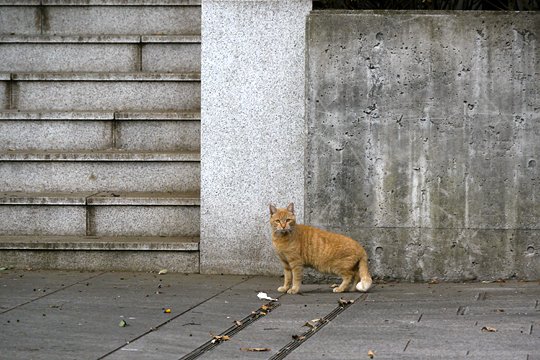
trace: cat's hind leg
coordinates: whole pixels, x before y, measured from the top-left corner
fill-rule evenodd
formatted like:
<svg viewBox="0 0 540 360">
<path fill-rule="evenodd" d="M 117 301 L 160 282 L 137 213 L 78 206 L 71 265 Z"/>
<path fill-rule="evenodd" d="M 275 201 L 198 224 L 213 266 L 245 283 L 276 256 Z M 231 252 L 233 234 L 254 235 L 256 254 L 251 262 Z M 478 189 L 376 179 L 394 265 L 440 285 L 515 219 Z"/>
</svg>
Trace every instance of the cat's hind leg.
<svg viewBox="0 0 540 360">
<path fill-rule="evenodd" d="M 342 283 L 337 287 L 333 289 L 333 292 L 338 292 L 338 293 L 346 291 L 351 287 L 352 281 L 354 277 L 354 273 L 350 272 L 352 273 L 347 273 L 341 274 L 342 279 Z"/>
<path fill-rule="evenodd" d="M 358 271 L 355 271 L 353 275 L 353 279 L 350 285 L 349 290 L 350 291 L 355 291 L 356 287 L 356 286 L 360 281 L 360 277 Z"/>
</svg>

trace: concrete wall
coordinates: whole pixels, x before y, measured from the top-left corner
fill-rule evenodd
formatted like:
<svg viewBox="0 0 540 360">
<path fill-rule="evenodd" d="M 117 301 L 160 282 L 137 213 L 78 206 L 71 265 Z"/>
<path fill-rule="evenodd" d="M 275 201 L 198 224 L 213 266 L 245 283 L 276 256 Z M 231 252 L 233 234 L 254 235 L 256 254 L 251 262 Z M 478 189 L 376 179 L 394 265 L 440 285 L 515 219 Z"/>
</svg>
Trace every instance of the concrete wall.
<svg viewBox="0 0 540 360">
<path fill-rule="evenodd" d="M 371 257 L 371 269 L 379 277 L 419 280 L 438 278 L 449 280 L 511 278 L 535 279 L 540 277 L 540 58 L 538 43 L 540 32 L 540 13 L 465 12 L 313 12 L 308 21 L 308 85 L 305 222 L 353 236 L 365 245 Z"/>
<path fill-rule="evenodd" d="M 295 202 L 301 220 L 303 218 L 304 176 L 305 27 L 306 17 L 311 8 L 311 0 L 205 0 L 202 7 L 202 86 L 201 123 L 201 273 L 242 273 L 275 274 L 281 270 L 271 247 L 268 204 L 273 202 L 284 207 L 290 201 Z"/>
</svg>

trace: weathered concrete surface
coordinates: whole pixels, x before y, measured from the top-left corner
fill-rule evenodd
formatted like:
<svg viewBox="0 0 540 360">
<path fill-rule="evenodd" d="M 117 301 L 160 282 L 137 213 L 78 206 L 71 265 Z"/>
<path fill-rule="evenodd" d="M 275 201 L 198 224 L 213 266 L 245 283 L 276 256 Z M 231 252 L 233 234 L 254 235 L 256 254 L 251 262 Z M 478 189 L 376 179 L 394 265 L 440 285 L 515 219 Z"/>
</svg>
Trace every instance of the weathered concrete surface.
<svg viewBox="0 0 540 360">
<path fill-rule="evenodd" d="M 206 273 L 240 273 L 259 274 L 280 273 L 280 267 L 272 249 L 268 224 L 268 203 L 273 202 L 282 205 L 295 201 L 299 219 L 303 219 L 304 175 L 304 144 L 305 22 L 312 5 L 309 0 L 277 1 L 210 0 L 205 2 L 202 11 L 201 190 L 201 270 Z"/>
<path fill-rule="evenodd" d="M 280 278 L 224 276 L 142 273 L 32 271 L 0 270 L 0 322 L 3 330 L 0 334 L 0 347 L 5 358 L 60 359 L 178 359 L 210 340 L 268 302 L 257 299 L 257 291 L 263 291 L 274 297 L 279 296 L 275 290 L 280 283 Z M 367 294 L 354 293 L 334 294 L 327 284 L 303 286 L 303 295 L 284 295 L 279 298 L 278 306 L 210 351 L 202 354 L 201 359 L 266 359 L 277 353 L 292 340 L 292 335 L 301 335 L 309 329 L 306 322 L 325 316 L 337 308 L 339 297 L 356 301 L 288 355 L 286 359 L 368 359 L 368 350 L 375 351 L 375 359 L 464 359 L 535 359 L 540 342 L 540 316 L 538 305 L 539 283 L 510 281 L 505 283 L 477 284 L 378 284 Z M 254 347 L 269 348 L 266 352 L 254 353 L 240 350 Z M 495 327 L 497 332 L 481 331 L 484 326 Z M 126 321 L 127 326 L 119 327 L 120 320 Z M 170 307 L 171 313 L 163 312 Z"/>
<path fill-rule="evenodd" d="M 539 56 L 537 39 L 540 34 L 540 13 L 443 12 L 367 12 L 313 12 L 308 21 L 308 95 L 306 174 L 306 219 L 309 223 L 353 236 L 365 245 L 371 256 L 371 266 L 376 276 L 420 280 L 436 277 L 451 280 L 505 278 L 514 277 L 532 279 L 540 277 L 540 177 Z"/>
</svg>

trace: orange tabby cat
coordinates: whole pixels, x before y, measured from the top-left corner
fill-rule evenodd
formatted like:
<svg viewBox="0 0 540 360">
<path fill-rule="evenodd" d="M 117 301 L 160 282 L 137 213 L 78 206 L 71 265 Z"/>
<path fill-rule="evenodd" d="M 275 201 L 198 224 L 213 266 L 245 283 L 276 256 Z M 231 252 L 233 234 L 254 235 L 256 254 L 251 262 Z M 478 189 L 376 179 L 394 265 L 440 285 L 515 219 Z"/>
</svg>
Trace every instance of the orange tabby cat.
<svg viewBox="0 0 540 360">
<path fill-rule="evenodd" d="M 295 294 L 299 292 L 302 279 L 304 266 L 311 267 L 321 272 L 335 274 L 342 277 L 342 283 L 332 291 L 337 292 L 346 291 L 355 286 L 357 290 L 365 292 L 370 288 L 372 281 L 368 268 L 368 256 L 363 247 L 356 241 L 348 237 L 301 224 L 295 224 L 294 203 L 290 203 L 286 209 L 279 209 L 270 204 L 270 222 L 272 229 L 272 242 L 284 267 L 284 285 L 278 288 L 278 292 L 286 292 L 290 294 Z"/>
</svg>

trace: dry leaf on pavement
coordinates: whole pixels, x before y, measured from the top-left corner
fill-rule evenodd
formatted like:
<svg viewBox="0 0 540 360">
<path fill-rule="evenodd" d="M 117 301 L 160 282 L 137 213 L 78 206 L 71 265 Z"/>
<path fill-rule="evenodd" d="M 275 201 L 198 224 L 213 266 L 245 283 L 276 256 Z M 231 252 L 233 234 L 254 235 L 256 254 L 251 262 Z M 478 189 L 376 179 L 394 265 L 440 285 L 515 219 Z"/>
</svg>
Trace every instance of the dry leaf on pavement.
<svg viewBox="0 0 540 360">
<path fill-rule="evenodd" d="M 271 349 L 269 348 L 240 348 L 241 351 L 252 352 L 264 352 L 271 351 Z"/>
<path fill-rule="evenodd" d="M 487 326 L 483 326 L 481 330 L 485 332 L 497 332 L 497 329 L 493 327 Z"/>
<path fill-rule="evenodd" d="M 230 337 L 226 335 L 221 335 L 223 336 L 217 335 L 212 335 L 211 333 L 213 340 L 210 342 L 215 343 L 219 343 L 230 340 Z"/>
<path fill-rule="evenodd" d="M 352 300 L 343 299 L 345 298 L 340 298 L 338 301 L 339 305 L 342 306 L 354 303 L 354 300 L 350 299 Z"/>
</svg>

